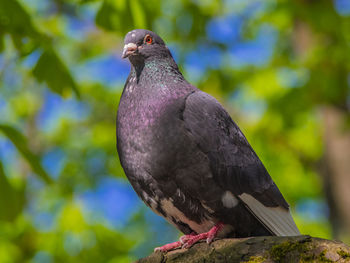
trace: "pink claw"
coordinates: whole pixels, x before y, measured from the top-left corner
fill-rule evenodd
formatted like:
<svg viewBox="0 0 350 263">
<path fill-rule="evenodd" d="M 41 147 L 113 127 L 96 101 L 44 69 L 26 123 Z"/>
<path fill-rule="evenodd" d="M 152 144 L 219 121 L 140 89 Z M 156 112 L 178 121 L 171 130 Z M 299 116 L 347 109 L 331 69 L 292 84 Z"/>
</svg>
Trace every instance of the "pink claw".
<svg viewBox="0 0 350 263">
<path fill-rule="evenodd" d="M 194 233 L 192 233 L 188 235 L 184 235 L 180 237 L 179 241 L 167 244 L 160 247 L 156 247 L 154 250 L 154 252 L 160 251 L 163 252 L 167 252 L 174 249 L 179 248 L 185 243 L 192 237 L 196 235 L 196 233 L 192 232 Z"/>
<path fill-rule="evenodd" d="M 223 228 L 224 224 L 222 223 L 218 223 L 207 232 L 192 236 L 183 244 L 182 248 L 189 248 L 195 244 L 196 243 L 202 240 L 206 240 L 207 243 L 210 244 L 216 236 L 219 231 Z"/>
<path fill-rule="evenodd" d="M 161 246 L 162 247 L 156 247 L 154 250 L 154 252 L 160 251 L 163 252 L 167 252 L 174 249 L 179 248 L 182 246 L 182 243 L 179 241 L 171 243 Z"/>
<path fill-rule="evenodd" d="M 180 237 L 179 242 L 180 240 L 181 244 L 185 244 L 191 237 L 196 236 L 196 234 L 197 233 L 193 232 L 192 233 L 188 235 L 184 235 Z"/>
<path fill-rule="evenodd" d="M 189 235 L 185 235 L 181 237 L 180 237 L 179 241 L 167 244 L 160 247 L 155 248 L 154 251 L 168 252 L 168 251 L 182 247 L 183 248 L 189 248 L 195 244 L 196 243 L 202 240 L 206 240 L 206 241 L 209 245 L 217 235 L 218 232 L 223 228 L 224 224 L 222 223 L 217 223 L 216 225 L 211 228 L 208 232 L 199 234 L 193 233 Z"/>
</svg>

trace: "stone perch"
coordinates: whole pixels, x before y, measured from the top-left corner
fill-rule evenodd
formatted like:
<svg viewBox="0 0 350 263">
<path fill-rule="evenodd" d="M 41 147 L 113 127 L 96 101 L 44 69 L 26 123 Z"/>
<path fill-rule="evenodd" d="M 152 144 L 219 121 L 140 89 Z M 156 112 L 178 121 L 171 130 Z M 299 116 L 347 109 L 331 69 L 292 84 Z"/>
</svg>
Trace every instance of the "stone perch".
<svg viewBox="0 0 350 263">
<path fill-rule="evenodd" d="M 156 252 L 145 258 L 138 260 L 137 263 L 178 263 L 183 262 L 190 263 L 199 262 L 208 263 L 212 262 L 219 263 L 252 262 L 250 263 L 267 262 L 339 262 L 350 262 L 350 247 L 341 242 L 328 240 L 308 236 L 286 237 L 269 236 L 265 237 L 258 237 L 234 239 L 225 239 L 217 240 L 209 245 L 205 243 L 199 243 L 188 249 L 179 249 L 166 253 Z"/>
</svg>

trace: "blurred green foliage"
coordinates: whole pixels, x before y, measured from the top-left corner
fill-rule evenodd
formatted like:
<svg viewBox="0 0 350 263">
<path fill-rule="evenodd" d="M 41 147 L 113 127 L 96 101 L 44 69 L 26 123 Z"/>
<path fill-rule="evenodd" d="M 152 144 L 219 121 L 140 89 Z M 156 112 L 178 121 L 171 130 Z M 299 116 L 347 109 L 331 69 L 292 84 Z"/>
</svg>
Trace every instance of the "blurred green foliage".
<svg viewBox="0 0 350 263">
<path fill-rule="evenodd" d="M 132 213 L 120 227 L 114 227 L 100 212 L 87 209 L 81 197 L 92 189 L 97 189 L 104 179 L 118 177 L 120 181 L 125 180 L 115 149 L 115 118 L 118 102 L 128 69 L 128 64 L 119 60 L 125 34 L 135 28 L 147 28 L 155 31 L 164 38 L 172 50 L 185 76 L 195 85 L 218 98 L 225 106 L 242 129 L 290 204 L 298 225 L 303 233 L 328 238 L 332 238 L 319 170 L 323 150 L 320 108 L 327 104 L 343 109 L 349 109 L 350 33 L 350 18 L 336 12 L 333 1 L 325 0 L 313 1 L 309 0 L 227 1 L 165 0 L 0 0 L 0 109 L 2 117 L 0 124 L 0 262 L 128 262 L 151 251 L 152 247 L 157 245 L 156 232 L 147 223 L 147 214 L 142 206 L 128 207 Z M 271 38 L 269 55 L 261 62 L 244 62 L 259 54 L 260 46 L 238 57 L 232 46 L 236 41 L 248 47 L 262 33 L 263 46 L 267 37 Z M 236 39 L 226 38 L 230 42 L 220 41 L 219 37 L 238 25 L 227 22 L 223 32 L 208 30 L 211 22 L 229 17 L 239 18 L 239 33 Z M 219 51 L 219 64 L 211 53 L 205 50 Z M 106 210 L 112 210 L 126 198 L 109 205 Z M 205 66 L 198 68 L 201 56 L 206 57 Z M 308 213 L 308 202 L 315 213 Z M 190 62 L 191 53 L 195 55 Z"/>
</svg>

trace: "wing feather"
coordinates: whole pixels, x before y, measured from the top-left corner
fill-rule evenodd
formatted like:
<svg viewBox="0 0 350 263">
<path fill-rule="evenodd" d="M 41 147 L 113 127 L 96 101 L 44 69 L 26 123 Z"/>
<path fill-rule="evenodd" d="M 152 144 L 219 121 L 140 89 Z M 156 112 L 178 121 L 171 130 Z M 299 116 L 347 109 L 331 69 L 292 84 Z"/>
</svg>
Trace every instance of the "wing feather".
<svg viewBox="0 0 350 263">
<path fill-rule="evenodd" d="M 220 103 L 210 95 L 200 91 L 196 91 L 187 97 L 183 114 L 183 118 L 187 129 L 192 135 L 201 151 L 207 155 L 210 163 L 210 168 L 215 180 L 222 189 L 229 191 L 244 202 L 247 208 L 272 234 L 280 236 L 297 235 L 301 235 L 290 214 L 288 204 L 273 181 L 262 163 L 252 148 L 243 134 Z"/>
<path fill-rule="evenodd" d="M 246 204 L 248 208 L 252 213 L 262 224 L 266 226 L 269 231 L 273 234 L 277 236 L 292 236 L 301 235 L 290 213 L 289 209 L 285 209 L 281 207 L 267 207 L 265 206 L 249 194 L 244 193 L 238 197 Z"/>
</svg>

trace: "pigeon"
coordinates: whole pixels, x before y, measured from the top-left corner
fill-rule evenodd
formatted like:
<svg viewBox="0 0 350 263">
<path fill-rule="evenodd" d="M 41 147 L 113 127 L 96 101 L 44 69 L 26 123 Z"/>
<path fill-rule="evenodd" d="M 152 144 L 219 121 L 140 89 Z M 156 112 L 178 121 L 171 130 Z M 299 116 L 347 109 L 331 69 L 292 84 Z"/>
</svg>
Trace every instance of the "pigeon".
<svg viewBox="0 0 350 263">
<path fill-rule="evenodd" d="M 300 233 L 290 213 L 289 206 L 264 166 L 237 125 L 223 107 L 215 98 L 192 85 L 184 78 L 164 41 L 154 32 L 143 29 L 135 29 L 125 35 L 122 58 L 128 58 L 132 66 L 119 102 L 117 117 L 117 149 L 120 161 L 127 177 L 139 198 L 158 215 L 162 216 L 184 234 L 178 241 L 158 247 L 154 250 L 166 252 L 178 248 L 188 248 L 200 241 L 212 242 L 215 238 L 239 238 L 255 236 L 296 236 Z"/>
</svg>

